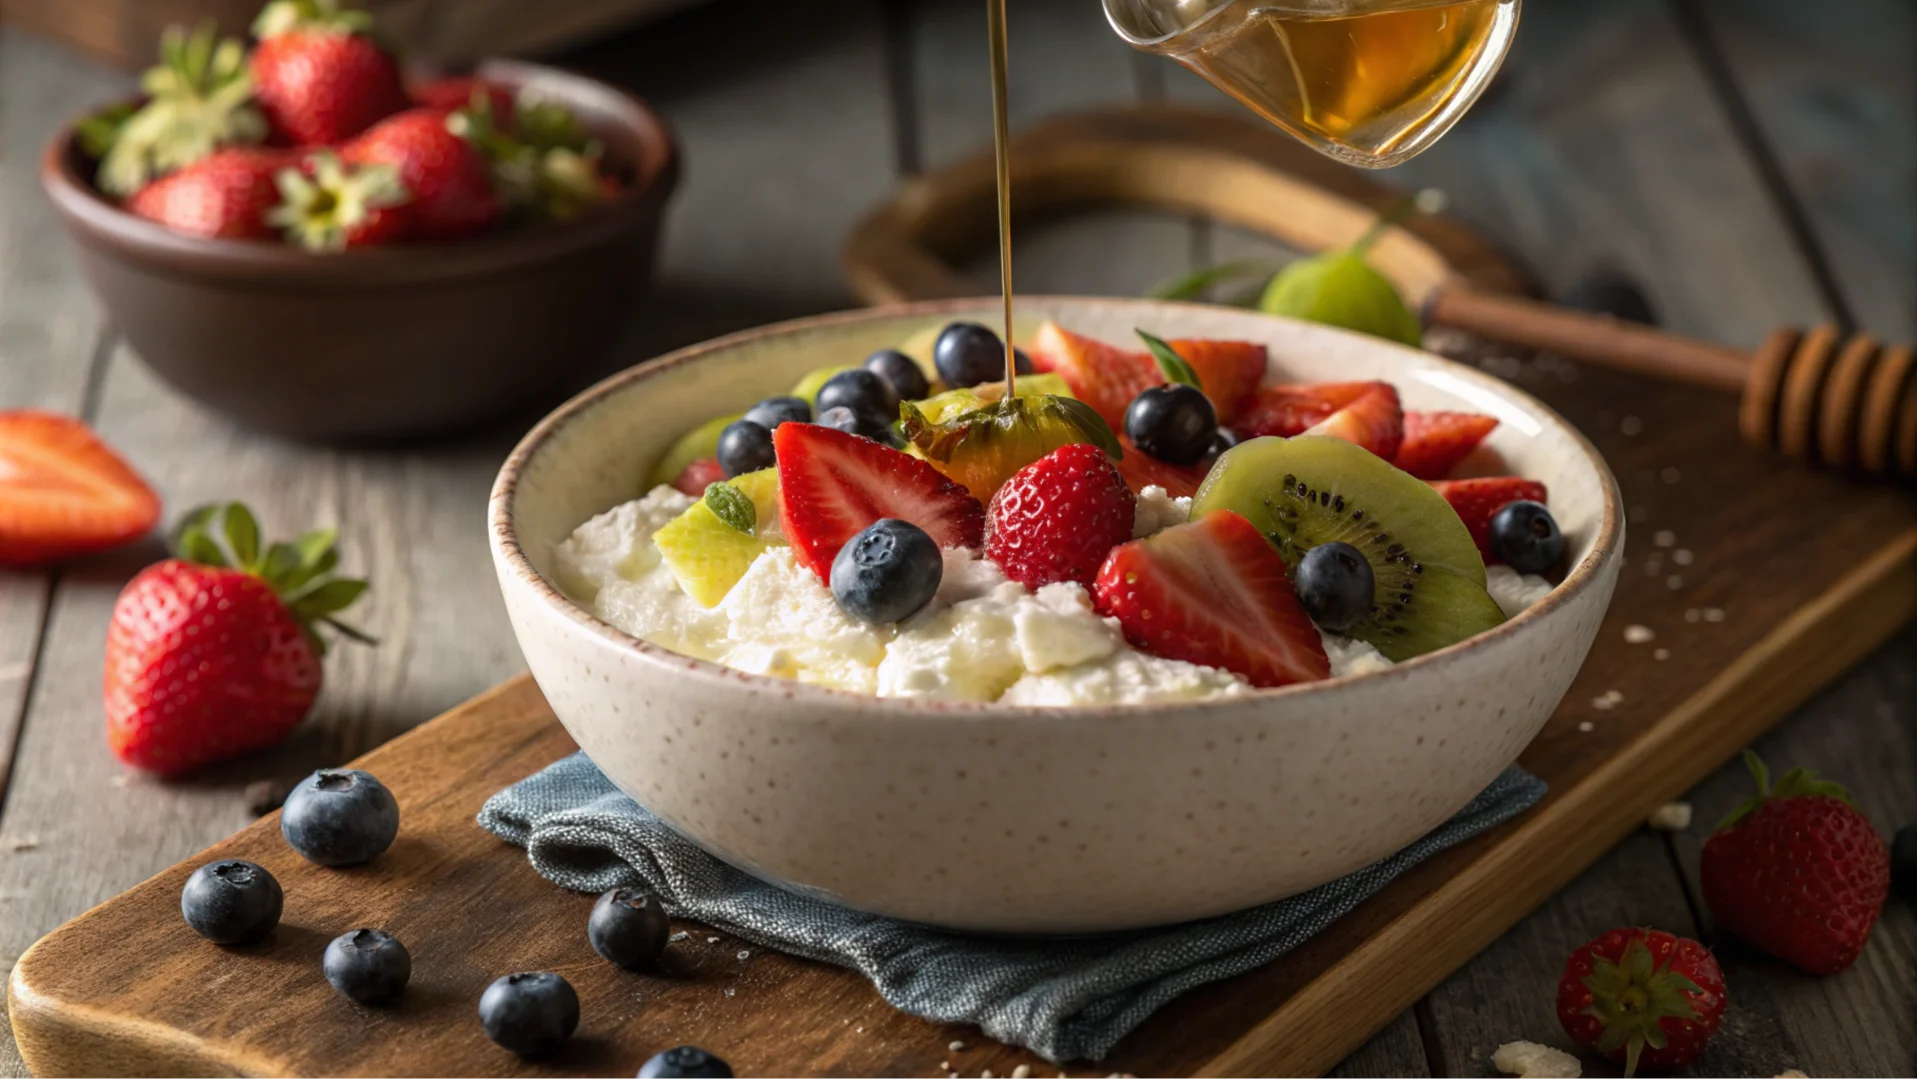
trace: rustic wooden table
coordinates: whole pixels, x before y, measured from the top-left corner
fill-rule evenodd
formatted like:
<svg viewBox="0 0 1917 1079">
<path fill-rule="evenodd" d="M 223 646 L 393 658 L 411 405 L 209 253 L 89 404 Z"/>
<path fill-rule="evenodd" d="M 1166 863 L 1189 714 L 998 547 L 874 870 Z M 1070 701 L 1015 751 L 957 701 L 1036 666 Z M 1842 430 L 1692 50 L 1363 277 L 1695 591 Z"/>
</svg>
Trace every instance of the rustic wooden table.
<svg viewBox="0 0 1917 1079">
<path fill-rule="evenodd" d="M 479 520 L 494 468 L 529 417 L 450 444 L 374 453 L 276 443 L 230 426 L 160 385 L 120 343 L 85 290 L 34 180 L 40 148 L 62 118 L 130 83 L 55 47 L 0 28 L 0 404 L 81 412 L 136 461 L 176 510 L 213 497 L 245 497 L 276 530 L 337 522 L 351 567 L 376 582 L 361 619 L 385 645 L 336 650 L 316 715 L 287 745 L 181 784 L 127 776 L 102 746 L 99 689 L 104 628 L 117 589 L 155 550 L 134 551 L 42 575 L 0 574 L 0 965 L 59 923 L 234 830 L 249 818 L 243 786 L 348 758 L 522 669 L 493 582 Z M 1457 211 L 1559 290 L 1603 262 L 1635 275 L 1673 328 L 1746 346 L 1779 321 L 1853 320 L 1896 340 L 1917 338 L 1916 14 L 1901 0 L 1806 6 L 1785 0 L 1615 0 L 1530 5 L 1503 84 L 1433 151 L 1384 178 L 1396 184 L 1444 186 Z M 686 183 L 672 210 L 658 290 L 637 317 L 625 363 L 723 331 L 850 304 L 837 276 L 837 245 L 856 216 L 907 174 L 976 149 L 989 135 L 984 26 L 976 0 L 850 0 L 832 5 L 722 0 L 563 60 L 649 96 L 678 128 L 687 157 Z M 1562 1044 L 1551 991 L 1567 950 L 1615 924 L 1652 924 L 1711 941 L 1727 971 L 1733 1004 L 1704 1074 L 1917 1074 L 1917 915 L 1893 901 L 1860 963 L 1836 978 L 1805 978 L 1716 933 L 1698 899 L 1695 861 L 1705 829 L 1744 792 L 1742 771 L 1728 766 L 1691 794 L 1700 822 L 1685 834 L 1637 833 L 1342 1065 L 1347 1074 L 1484 1075 L 1494 1046 L 1519 1036 Z M 1884 832 L 1917 818 L 1917 632 L 1906 632 L 1759 745 L 1773 762 L 1809 765 L 1846 781 Z M 1011 23 L 1014 123 L 1085 105 L 1164 98 L 1233 107 L 1180 70 L 1129 52 L 1106 31 L 1094 0 L 1018 0 Z M 1025 238 L 1015 272 L 1021 290 L 1131 293 L 1192 264 L 1268 250 L 1262 242 L 1199 219 L 1114 213 L 1074 220 Z M 22 1071 L 9 1037 L 0 1032 L 0 1072 Z"/>
</svg>

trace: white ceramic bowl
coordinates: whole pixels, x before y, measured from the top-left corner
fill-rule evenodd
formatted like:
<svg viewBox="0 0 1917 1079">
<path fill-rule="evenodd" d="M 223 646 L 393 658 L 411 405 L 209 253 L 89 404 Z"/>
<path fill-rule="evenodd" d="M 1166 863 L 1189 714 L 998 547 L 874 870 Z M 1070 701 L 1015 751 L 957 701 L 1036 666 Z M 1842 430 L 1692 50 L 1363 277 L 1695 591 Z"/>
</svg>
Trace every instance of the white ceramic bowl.
<svg viewBox="0 0 1917 1079">
<path fill-rule="evenodd" d="M 1488 443 L 1517 473 L 1544 481 L 1570 547 L 1568 577 L 1546 600 L 1495 630 L 1384 672 L 1209 701 L 1061 710 L 873 698 L 735 671 L 647 644 L 599 620 L 553 585 L 554 546 L 590 516 L 637 496 L 658 455 L 690 425 L 785 390 L 806 370 L 857 359 L 955 315 L 989 320 L 995 301 L 937 301 L 822 316 L 756 329 L 683 350 L 612 377 L 555 411 L 520 443 L 501 470 L 488 508 L 492 551 L 512 624 L 536 679 L 570 733 L 620 788 L 717 856 L 768 880 L 865 910 L 941 926 L 988 932 L 1074 933 L 1161 924 L 1219 914 L 1288 896 L 1339 877 L 1401 848 L 1460 809 L 1518 755 L 1554 710 L 1587 654 L 1616 583 L 1624 534 L 1615 482 L 1591 445 L 1545 406 L 1498 380 L 1422 352 L 1322 326 L 1224 308 L 1137 300 L 1023 298 L 1020 313 L 1055 316 L 1066 328 L 1116 343 L 1140 325 L 1166 337 L 1248 338 L 1269 345 L 1274 379 L 1312 381 L 1384 378 L 1397 384 L 1408 408 L 1454 408 L 1490 413 L 1502 421 Z"/>
</svg>

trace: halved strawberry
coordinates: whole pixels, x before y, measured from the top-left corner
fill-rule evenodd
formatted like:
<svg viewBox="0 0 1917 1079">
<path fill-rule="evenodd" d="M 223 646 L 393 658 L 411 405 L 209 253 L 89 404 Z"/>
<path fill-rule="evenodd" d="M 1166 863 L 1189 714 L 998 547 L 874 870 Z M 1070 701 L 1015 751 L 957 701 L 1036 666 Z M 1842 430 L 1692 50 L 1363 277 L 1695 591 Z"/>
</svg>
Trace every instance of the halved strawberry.
<svg viewBox="0 0 1917 1079">
<path fill-rule="evenodd" d="M 782 532 L 802 563 L 828 584 L 832 564 L 841 547 L 863 529 L 884 517 L 900 519 L 922 528 L 943 547 L 980 547 L 984 535 L 984 506 L 963 488 L 945 477 L 929 463 L 857 435 L 814 424 L 783 423 L 773 433 L 780 488 Z"/>
<path fill-rule="evenodd" d="M 78 419 L 49 412 L 25 409 L 0 411 L 0 565 L 33 565 L 63 560 L 120 545 L 147 533 L 160 517 L 160 499 L 132 468 Z"/>
<path fill-rule="evenodd" d="M 1258 390 L 1236 422 L 1229 425 L 1243 438 L 1266 436 L 1291 437 L 1302 433 L 1358 399 L 1375 385 L 1370 382 L 1295 384 L 1267 386 Z"/>
<path fill-rule="evenodd" d="M 1463 521 L 1488 564 L 1497 559 L 1489 542 L 1490 521 L 1499 510 L 1513 501 L 1525 500 L 1546 503 L 1547 491 L 1542 482 L 1516 477 L 1490 477 L 1470 479 L 1432 482 L 1431 486 L 1444 496 Z"/>
<path fill-rule="evenodd" d="M 1499 425 L 1496 418 L 1479 414 L 1441 411 L 1433 412 L 1407 411 L 1403 419 L 1403 440 L 1393 460 L 1396 466 L 1418 478 L 1431 480 L 1444 478 Z"/>
<path fill-rule="evenodd" d="M 1213 404 L 1219 423 L 1229 426 L 1249 404 L 1263 379 L 1268 365 L 1268 349 L 1263 345 L 1241 341 L 1198 339 L 1179 339 L 1168 342 L 1174 351 L 1191 366 L 1200 381 L 1202 390 Z"/>
<path fill-rule="evenodd" d="M 1120 442 L 1124 452 L 1122 458 L 1112 463 L 1135 494 L 1154 484 L 1163 488 L 1174 497 L 1188 497 L 1194 494 L 1210 470 L 1210 461 L 1188 466 L 1174 465 L 1152 457 L 1137 448 L 1128 437 L 1120 435 Z"/>
<path fill-rule="evenodd" d="M 702 497 L 707 486 L 727 478 L 723 468 L 715 457 L 703 457 L 692 460 L 670 483 L 676 489 L 695 498 Z"/>
<path fill-rule="evenodd" d="M 1326 678 L 1331 670 L 1319 634 L 1296 598 L 1282 557 L 1246 518 L 1227 510 L 1217 510 L 1189 524 L 1179 525 L 1115 548 L 1100 569 L 1094 586 L 1099 611 L 1118 620 L 1128 640 L 1137 648 L 1159 656 L 1233 671 L 1257 686 L 1271 687 Z"/>
<path fill-rule="evenodd" d="M 1391 461 L 1398 451 L 1403 438 L 1403 414 L 1396 389 L 1388 383 L 1376 382 L 1364 394 L 1303 433 L 1335 437 L 1362 446 L 1386 461 Z"/>
<path fill-rule="evenodd" d="M 1115 431 L 1124 431 L 1124 414 L 1137 394 L 1164 381 L 1149 353 L 1132 352 L 1066 331 L 1049 320 L 1037 332 L 1028 350 L 1036 370 L 1061 375 L 1074 396 L 1091 406 Z"/>
</svg>

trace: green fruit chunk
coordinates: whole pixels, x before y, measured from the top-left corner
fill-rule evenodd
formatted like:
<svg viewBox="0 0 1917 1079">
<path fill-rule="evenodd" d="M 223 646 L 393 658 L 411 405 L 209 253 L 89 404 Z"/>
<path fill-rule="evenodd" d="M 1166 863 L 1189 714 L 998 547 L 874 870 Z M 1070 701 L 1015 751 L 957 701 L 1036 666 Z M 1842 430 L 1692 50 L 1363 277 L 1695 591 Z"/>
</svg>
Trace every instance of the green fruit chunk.
<svg viewBox="0 0 1917 1079">
<path fill-rule="evenodd" d="M 1293 261 L 1272 279 L 1259 301 L 1259 310 L 1349 329 L 1414 346 L 1421 344 L 1422 328 L 1419 319 L 1405 305 L 1391 281 L 1365 262 L 1362 251 L 1339 251 Z"/>
<path fill-rule="evenodd" d="M 936 425 L 1003 399 L 1003 382 L 982 384 L 975 387 L 945 391 L 919 402 L 917 407 L 926 420 Z M 1051 396 L 1070 398 L 1074 396 L 1062 377 L 1051 373 L 1020 375 L 1016 380 L 1015 396 L 1021 398 Z"/>
<path fill-rule="evenodd" d="M 841 372 L 852 369 L 852 365 L 839 365 L 816 369 L 807 373 L 791 390 L 790 394 L 804 399 L 810 404 L 814 404 L 819 391 L 831 377 Z"/>
<path fill-rule="evenodd" d="M 720 434 L 726 426 L 742 417 L 742 412 L 715 418 L 682 435 L 666 452 L 652 472 L 648 482 L 648 489 L 673 482 L 690 463 L 697 459 L 714 456 Z"/>
<path fill-rule="evenodd" d="M 704 608 L 718 605 L 763 551 L 783 541 L 778 531 L 778 480 L 776 467 L 741 475 L 725 482 L 748 500 L 756 527 L 744 532 L 715 511 L 710 494 L 661 528 L 653 536 L 663 562 L 685 592 Z"/>
<path fill-rule="evenodd" d="M 1485 590 L 1485 567 L 1469 532 L 1441 494 L 1355 444 L 1323 436 L 1301 436 L 1290 439 L 1267 437 L 1250 440 L 1221 455 L 1194 498 L 1192 519 L 1217 509 L 1229 509 L 1246 517 L 1265 534 L 1293 570 L 1309 548 L 1338 540 L 1358 548 L 1372 565 L 1376 582 L 1374 609 L 1347 635 L 1371 643 L 1395 663 L 1448 646 L 1503 623 L 1505 616 Z"/>
<path fill-rule="evenodd" d="M 981 501 L 986 503 L 1002 484 L 1021 469 L 1064 445 L 1087 443 L 1099 446 L 1110 458 L 1119 458 L 1123 451 L 1114 434 L 1093 409 L 1075 398 L 1047 395 L 1028 397 L 1021 393 L 1013 399 L 996 401 L 934 424 L 915 403 L 902 403 L 902 432 L 914 450 Z"/>
</svg>

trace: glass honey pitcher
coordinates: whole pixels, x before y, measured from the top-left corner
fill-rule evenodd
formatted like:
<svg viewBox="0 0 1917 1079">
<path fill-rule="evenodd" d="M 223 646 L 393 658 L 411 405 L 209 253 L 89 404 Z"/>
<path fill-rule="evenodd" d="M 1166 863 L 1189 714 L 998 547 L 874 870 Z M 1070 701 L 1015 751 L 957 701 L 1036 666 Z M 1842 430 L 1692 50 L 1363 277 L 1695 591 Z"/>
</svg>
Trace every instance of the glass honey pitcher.
<svg viewBox="0 0 1917 1079">
<path fill-rule="evenodd" d="M 1282 129 L 1331 157 L 1361 167 L 1380 168 L 1402 163 L 1430 146 L 1456 122 L 1490 82 L 1508 49 L 1517 27 L 1520 0 L 1103 0 L 1112 27 L 1135 48 L 1172 57 Z"/>
</svg>

